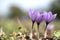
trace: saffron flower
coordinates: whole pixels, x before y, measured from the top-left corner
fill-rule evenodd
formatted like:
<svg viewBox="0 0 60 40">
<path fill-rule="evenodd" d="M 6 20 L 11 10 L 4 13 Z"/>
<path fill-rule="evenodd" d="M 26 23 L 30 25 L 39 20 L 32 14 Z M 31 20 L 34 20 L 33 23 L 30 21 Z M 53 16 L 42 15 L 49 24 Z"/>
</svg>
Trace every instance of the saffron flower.
<svg viewBox="0 0 60 40">
<path fill-rule="evenodd" d="M 32 10 L 29 10 L 29 15 L 30 19 L 34 22 L 36 18 L 36 11 Z"/>
<path fill-rule="evenodd" d="M 33 29 L 33 28 L 36 18 L 36 14 L 37 14 L 35 10 L 29 10 L 29 16 L 32 21 L 32 28 L 31 32 Z"/>
<path fill-rule="evenodd" d="M 38 32 L 37 30 L 38 36 L 38 40 L 39 38 L 39 25 L 43 20 L 43 13 L 39 11 L 37 11 L 36 20 L 36 21 L 38 28 Z"/>
<path fill-rule="evenodd" d="M 38 25 L 43 21 L 43 12 L 41 11 L 42 12 L 38 11 L 37 12 L 36 17 L 36 21 Z"/>
<path fill-rule="evenodd" d="M 52 30 L 54 27 L 55 26 L 51 24 L 47 26 L 47 30 Z"/>
<path fill-rule="evenodd" d="M 48 24 L 54 20 L 56 18 L 57 14 L 53 14 L 52 12 L 48 12 L 44 11 L 44 16 L 43 17 L 46 23 L 46 26 L 45 31 L 46 29 Z"/>
</svg>

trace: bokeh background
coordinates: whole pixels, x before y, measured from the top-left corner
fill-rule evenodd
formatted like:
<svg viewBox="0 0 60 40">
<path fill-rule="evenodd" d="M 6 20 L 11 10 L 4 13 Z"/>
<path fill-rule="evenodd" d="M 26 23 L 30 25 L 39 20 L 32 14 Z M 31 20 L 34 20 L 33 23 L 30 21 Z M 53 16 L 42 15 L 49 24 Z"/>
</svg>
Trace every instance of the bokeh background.
<svg viewBox="0 0 60 40">
<path fill-rule="evenodd" d="M 13 32 L 18 32 L 18 31 L 22 32 L 29 31 L 31 30 L 31 26 L 32 24 L 31 20 L 28 15 L 29 8 L 30 9 L 42 11 L 51 11 L 54 13 L 52 14 L 57 13 L 57 17 L 56 20 L 55 20 L 50 24 L 54 24 L 55 26 L 55 30 L 60 30 L 60 0 L 0 0 L 0 28 L 2 28 L 3 31 L 7 34 L 9 34 Z M 44 30 L 45 23 L 46 22 L 42 22 L 40 26 L 40 32 L 43 28 Z M 34 31 L 36 31 L 37 27 L 37 25 L 34 25 Z M 36 24 L 36 23 L 35 22 L 35 24 Z M 0 30 L 0 31 L 1 31 L 2 30 Z"/>
</svg>

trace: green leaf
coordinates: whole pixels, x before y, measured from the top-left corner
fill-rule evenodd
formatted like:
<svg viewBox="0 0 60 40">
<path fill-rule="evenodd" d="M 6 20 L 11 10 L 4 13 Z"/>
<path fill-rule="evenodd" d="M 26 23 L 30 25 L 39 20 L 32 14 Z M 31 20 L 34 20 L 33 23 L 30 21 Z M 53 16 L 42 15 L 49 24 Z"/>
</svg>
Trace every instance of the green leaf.
<svg viewBox="0 0 60 40">
<path fill-rule="evenodd" d="M 60 30 L 58 30 L 54 32 L 54 36 L 59 37 L 60 37 Z"/>
</svg>

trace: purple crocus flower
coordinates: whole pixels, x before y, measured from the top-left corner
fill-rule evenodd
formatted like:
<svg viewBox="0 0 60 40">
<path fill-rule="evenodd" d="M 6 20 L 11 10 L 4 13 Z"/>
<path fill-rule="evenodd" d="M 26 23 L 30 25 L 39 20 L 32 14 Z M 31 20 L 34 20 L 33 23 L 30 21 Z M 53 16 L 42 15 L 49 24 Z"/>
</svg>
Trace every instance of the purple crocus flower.
<svg viewBox="0 0 60 40">
<path fill-rule="evenodd" d="M 52 12 L 48 12 L 44 11 L 44 16 L 43 17 L 46 23 L 46 26 L 45 31 L 46 29 L 48 24 L 54 20 L 56 18 L 57 14 L 52 14 Z"/>
<path fill-rule="evenodd" d="M 29 16 L 32 21 L 35 21 L 36 17 L 36 11 L 32 10 L 29 10 Z"/>
<path fill-rule="evenodd" d="M 36 20 L 37 24 L 39 25 L 43 20 L 43 12 L 37 11 Z"/>
<path fill-rule="evenodd" d="M 32 10 L 29 10 L 29 16 L 32 21 L 32 28 L 31 32 L 33 29 L 33 28 L 36 18 L 36 11 Z"/>
<path fill-rule="evenodd" d="M 49 23 L 55 19 L 57 15 L 58 14 L 52 14 L 52 12 L 46 12 L 45 10 L 44 15 L 44 20 L 48 23 Z"/>
<path fill-rule="evenodd" d="M 47 30 L 52 30 L 54 27 L 55 26 L 51 24 L 47 26 Z"/>
<path fill-rule="evenodd" d="M 39 11 L 37 11 L 36 20 L 36 21 L 38 28 L 38 32 L 37 30 L 38 36 L 38 40 L 39 38 L 39 25 L 43 20 L 43 13 Z"/>
</svg>

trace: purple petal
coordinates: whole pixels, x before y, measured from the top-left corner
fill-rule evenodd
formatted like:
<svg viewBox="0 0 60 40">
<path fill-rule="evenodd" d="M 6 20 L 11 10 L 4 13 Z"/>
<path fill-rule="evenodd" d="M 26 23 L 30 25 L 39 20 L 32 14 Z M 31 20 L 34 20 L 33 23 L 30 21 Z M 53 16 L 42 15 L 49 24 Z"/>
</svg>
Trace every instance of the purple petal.
<svg viewBox="0 0 60 40">
<path fill-rule="evenodd" d="M 55 14 L 51 16 L 50 21 L 51 22 L 52 21 L 56 18 L 57 14 Z"/>
<path fill-rule="evenodd" d="M 48 15 L 46 11 L 44 11 L 43 14 L 43 19 L 46 21 L 48 21 Z"/>
<path fill-rule="evenodd" d="M 53 17 L 53 19 L 55 19 L 57 15 L 58 14 L 54 14 Z"/>
<path fill-rule="evenodd" d="M 36 17 L 36 11 L 32 10 L 29 11 L 29 17 L 32 18 L 30 19 L 34 21 Z"/>
<path fill-rule="evenodd" d="M 36 22 L 39 23 L 43 20 L 43 16 L 41 12 L 38 11 L 37 13 Z"/>
<path fill-rule="evenodd" d="M 53 15 L 51 11 L 48 12 L 51 17 Z"/>
<path fill-rule="evenodd" d="M 51 25 L 51 24 L 47 26 L 47 30 L 52 30 L 54 27 L 54 25 Z"/>
<path fill-rule="evenodd" d="M 52 12 L 48 12 L 48 20 L 50 20 L 53 15 L 52 16 Z"/>
<path fill-rule="evenodd" d="M 56 17 L 57 14 L 53 15 L 51 11 L 49 12 L 44 11 L 44 17 L 43 17 L 45 21 L 49 23 L 49 22 L 53 21 Z"/>
<path fill-rule="evenodd" d="M 47 17 L 47 22 L 50 22 L 52 19 L 52 15 L 53 17 L 52 12 L 48 12 Z"/>
</svg>

